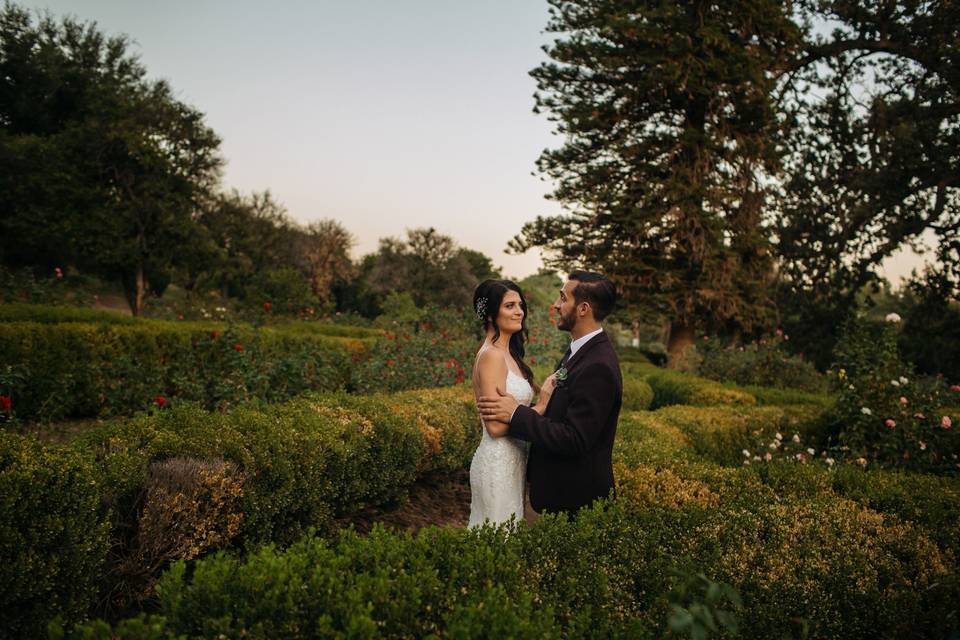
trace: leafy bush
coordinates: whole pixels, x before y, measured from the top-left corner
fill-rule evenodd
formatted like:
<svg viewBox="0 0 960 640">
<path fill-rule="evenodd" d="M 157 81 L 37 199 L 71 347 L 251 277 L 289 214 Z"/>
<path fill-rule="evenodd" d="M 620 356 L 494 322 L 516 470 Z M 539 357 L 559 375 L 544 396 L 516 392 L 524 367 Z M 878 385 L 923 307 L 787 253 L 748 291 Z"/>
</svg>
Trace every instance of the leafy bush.
<svg viewBox="0 0 960 640">
<path fill-rule="evenodd" d="M 198 561 L 190 572 L 178 562 L 157 587 L 167 634 L 194 637 L 261 637 L 268 634 L 299 638 L 353 634 L 401 637 L 447 636 L 509 621 L 524 630 L 542 626 L 558 637 L 663 637 L 677 605 L 689 613 L 697 602 L 726 610 L 719 600 L 695 589 L 682 577 L 709 566 L 701 585 L 726 583 L 728 603 L 742 599 L 738 626 L 744 637 L 778 637 L 795 629 L 796 620 L 807 620 L 814 638 L 872 638 L 880 628 L 895 636 L 948 637 L 957 624 L 949 615 L 960 592 L 952 574 L 956 564 L 913 526 L 891 522 L 847 499 L 821 498 L 785 504 L 772 500 L 757 504 L 753 474 L 733 470 L 723 482 L 740 482 L 744 501 L 724 500 L 706 506 L 697 500 L 663 508 L 625 498 L 586 509 L 574 522 L 546 515 L 534 526 L 468 529 L 424 529 L 417 537 L 376 529 L 369 537 L 346 532 L 333 544 L 311 536 L 282 552 L 268 546 L 243 559 L 221 554 Z"/>
<path fill-rule="evenodd" d="M 133 324 L 139 321 L 136 318 L 116 312 L 71 306 L 60 306 L 18 303 L 12 304 L 0 304 L 0 322 L 64 323 L 69 322 L 116 324 Z"/>
<path fill-rule="evenodd" d="M 697 368 L 697 374 L 710 379 L 746 385 L 759 385 L 778 388 L 803 390 L 816 393 L 825 391 L 827 387 L 826 379 L 812 364 L 795 355 L 790 354 L 785 347 L 785 341 L 790 338 L 779 329 L 775 335 L 743 345 L 723 344 L 719 339 L 705 340 L 697 344 L 697 351 L 701 358 Z"/>
<path fill-rule="evenodd" d="M 649 409 L 654 399 L 654 392 L 651 386 L 645 380 L 630 376 L 623 377 L 623 402 L 622 409 L 628 411 L 636 411 Z"/>
<path fill-rule="evenodd" d="M 645 381 L 653 388 L 654 396 L 651 408 L 658 408 L 673 405 L 707 406 L 716 405 L 737 405 L 748 406 L 757 404 L 756 398 L 744 391 L 726 387 L 714 381 L 673 371 L 643 367 Z"/>
<path fill-rule="evenodd" d="M 670 465 L 679 461 L 696 459 L 697 455 L 690 437 L 677 427 L 663 420 L 659 413 L 639 412 L 622 413 L 619 421 L 614 451 L 614 460 L 632 466 L 643 464 L 662 465 Z"/>
<path fill-rule="evenodd" d="M 415 424 L 419 431 L 424 444 L 423 456 L 418 464 L 419 473 L 438 472 L 451 472 L 468 467 L 481 437 L 481 427 L 472 391 L 463 386 L 449 388 L 422 390 L 370 396 L 369 402 L 382 402 L 386 410 Z"/>
<path fill-rule="evenodd" d="M 34 440 L 13 434 L 0 432 L 0 631 L 2 637 L 43 637 L 47 622 L 57 616 L 73 621 L 84 619 L 94 600 L 108 544 L 108 527 L 100 509 L 100 483 L 98 474 L 90 457 L 75 452 L 42 446 Z"/>
<path fill-rule="evenodd" d="M 897 344 L 897 322 L 874 323 L 854 316 L 848 320 L 837 348 L 833 379 L 838 392 L 837 401 L 828 418 L 828 434 L 834 441 L 836 457 L 853 458 L 863 465 L 872 464 L 954 474 L 960 472 L 960 439 L 953 417 L 943 411 L 942 386 L 940 382 L 915 378 L 910 368 L 900 361 Z"/>
<path fill-rule="evenodd" d="M 369 344 L 358 339 L 289 334 L 281 330 L 238 327 L 223 330 L 215 324 L 151 322 L 99 325 L 80 323 L 47 324 L 14 322 L 0 324 L 0 363 L 16 363 L 23 383 L 9 393 L 21 419 L 49 419 L 131 413 L 175 400 L 199 401 L 209 408 L 225 408 L 248 399 L 282 400 L 307 390 L 328 391 L 349 385 L 351 364 L 365 352 Z"/>
</svg>

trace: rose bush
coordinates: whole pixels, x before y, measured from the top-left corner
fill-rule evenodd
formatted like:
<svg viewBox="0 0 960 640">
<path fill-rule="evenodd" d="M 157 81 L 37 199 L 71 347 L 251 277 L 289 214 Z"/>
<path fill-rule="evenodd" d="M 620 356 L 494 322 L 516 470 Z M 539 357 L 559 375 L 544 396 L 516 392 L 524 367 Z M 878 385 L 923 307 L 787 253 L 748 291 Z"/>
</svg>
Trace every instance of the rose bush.
<svg viewBox="0 0 960 640">
<path fill-rule="evenodd" d="M 960 439 L 954 426 L 957 416 L 951 416 L 944 408 L 944 386 L 941 380 L 915 377 L 911 367 L 900 360 L 897 344 L 898 323 L 892 320 L 879 324 L 853 316 L 846 324 L 836 352 L 836 362 L 830 373 L 837 400 L 827 419 L 827 436 L 835 457 L 851 460 L 862 466 L 873 465 L 955 474 L 960 472 Z"/>
</svg>

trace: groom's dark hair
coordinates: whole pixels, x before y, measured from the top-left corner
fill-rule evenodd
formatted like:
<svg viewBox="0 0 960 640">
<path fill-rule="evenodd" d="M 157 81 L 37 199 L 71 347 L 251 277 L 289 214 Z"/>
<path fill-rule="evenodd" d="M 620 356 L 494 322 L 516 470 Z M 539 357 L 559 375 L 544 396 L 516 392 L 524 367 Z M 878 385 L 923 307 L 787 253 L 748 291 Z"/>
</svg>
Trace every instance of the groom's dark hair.
<svg viewBox="0 0 960 640">
<path fill-rule="evenodd" d="M 578 270 L 570 273 L 567 279 L 579 282 L 572 292 L 576 305 L 586 301 L 591 306 L 595 320 L 601 321 L 608 316 L 615 306 L 617 297 L 615 285 L 605 275 L 598 273 Z"/>
</svg>

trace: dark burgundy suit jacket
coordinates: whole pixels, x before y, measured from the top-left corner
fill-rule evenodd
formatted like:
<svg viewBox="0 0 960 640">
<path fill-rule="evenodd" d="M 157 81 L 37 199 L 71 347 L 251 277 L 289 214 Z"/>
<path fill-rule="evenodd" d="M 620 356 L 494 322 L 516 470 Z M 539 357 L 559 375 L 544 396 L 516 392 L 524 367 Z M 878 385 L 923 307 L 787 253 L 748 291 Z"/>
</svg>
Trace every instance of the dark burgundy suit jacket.
<svg viewBox="0 0 960 640">
<path fill-rule="evenodd" d="M 618 358 L 605 332 L 590 339 L 569 360 L 566 366 L 568 378 L 557 386 L 549 402 L 544 417 L 525 405 L 518 407 L 511 420 L 508 435 L 531 443 L 527 472 L 530 488 L 531 506 L 537 511 L 566 512 L 571 515 L 596 499 L 607 497 L 613 487 L 612 452 L 622 400 L 622 380 Z"/>
</svg>

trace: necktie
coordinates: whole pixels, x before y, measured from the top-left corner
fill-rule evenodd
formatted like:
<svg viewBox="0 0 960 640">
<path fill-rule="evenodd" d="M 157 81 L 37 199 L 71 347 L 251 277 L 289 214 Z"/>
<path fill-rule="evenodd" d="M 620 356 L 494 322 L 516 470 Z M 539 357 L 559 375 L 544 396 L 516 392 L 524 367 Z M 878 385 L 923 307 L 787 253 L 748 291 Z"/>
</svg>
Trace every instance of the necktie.
<svg viewBox="0 0 960 640">
<path fill-rule="evenodd" d="M 567 363 L 571 356 L 571 348 L 568 347 L 560 362 L 558 369 L 566 366 Z"/>
</svg>

